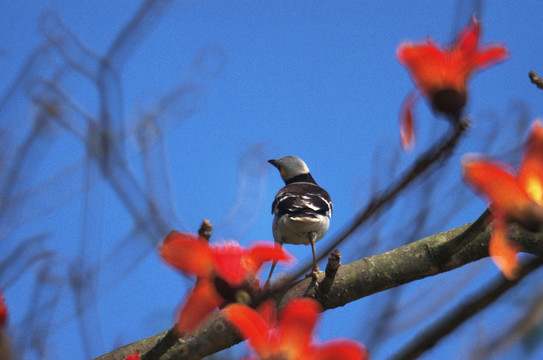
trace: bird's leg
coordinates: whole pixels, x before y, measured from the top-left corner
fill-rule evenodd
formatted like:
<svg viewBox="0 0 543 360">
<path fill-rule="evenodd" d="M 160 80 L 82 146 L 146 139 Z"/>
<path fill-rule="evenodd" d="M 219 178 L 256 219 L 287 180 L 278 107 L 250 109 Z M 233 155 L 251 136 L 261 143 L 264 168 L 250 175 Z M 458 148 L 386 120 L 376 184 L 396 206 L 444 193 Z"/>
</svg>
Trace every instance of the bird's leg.
<svg viewBox="0 0 543 360">
<path fill-rule="evenodd" d="M 270 284 L 272 275 L 275 267 L 277 263 L 277 261 L 273 261 L 270 270 L 268 277 L 265 284 L 265 288 L 268 289 L 270 288 Z M 283 247 L 282 246 L 282 244 L 277 242 L 276 241 L 275 246 Z"/>
<path fill-rule="evenodd" d="M 277 261 L 273 261 L 268 277 L 265 284 L 265 288 L 269 289 L 270 287 L 270 283 L 273 272 L 275 267 L 277 263 Z"/>
<path fill-rule="evenodd" d="M 317 276 L 320 271 L 319 267 L 316 260 L 316 255 L 315 244 L 317 236 L 317 232 L 310 232 L 308 235 L 309 238 L 309 242 L 312 248 L 313 261 L 313 265 L 312 272 L 307 276 L 311 276 L 315 279 L 317 279 Z"/>
</svg>

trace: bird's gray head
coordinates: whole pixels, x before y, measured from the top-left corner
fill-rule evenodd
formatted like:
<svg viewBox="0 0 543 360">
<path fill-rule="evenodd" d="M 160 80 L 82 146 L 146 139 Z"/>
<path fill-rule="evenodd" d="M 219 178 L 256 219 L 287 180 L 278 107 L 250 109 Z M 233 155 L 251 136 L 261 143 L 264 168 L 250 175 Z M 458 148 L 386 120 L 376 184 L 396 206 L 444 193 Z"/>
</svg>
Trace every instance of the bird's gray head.
<svg viewBox="0 0 543 360">
<path fill-rule="evenodd" d="M 294 177 L 305 174 L 309 174 L 309 170 L 307 166 L 303 160 L 295 156 L 290 155 L 276 160 L 268 160 L 269 164 L 270 163 L 278 169 L 281 175 L 282 179 L 286 182 Z"/>
</svg>

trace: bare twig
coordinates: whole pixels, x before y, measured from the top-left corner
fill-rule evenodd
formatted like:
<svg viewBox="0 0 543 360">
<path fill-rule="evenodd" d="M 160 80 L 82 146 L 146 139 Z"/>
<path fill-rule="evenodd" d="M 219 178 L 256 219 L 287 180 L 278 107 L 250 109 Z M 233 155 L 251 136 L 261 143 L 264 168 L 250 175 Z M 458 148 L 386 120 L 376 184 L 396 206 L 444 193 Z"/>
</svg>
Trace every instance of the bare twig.
<svg viewBox="0 0 543 360">
<path fill-rule="evenodd" d="M 341 264 L 341 255 L 339 251 L 340 250 L 336 250 L 330 254 L 327 265 L 325 271 L 325 277 L 319 284 L 319 290 L 322 295 L 328 294 L 333 284 L 338 270 Z"/>
<path fill-rule="evenodd" d="M 530 338 L 533 334 L 538 332 L 543 316 L 543 310 L 542 293 L 540 292 L 534 298 L 530 299 L 530 303 L 524 306 L 526 310 L 518 319 L 508 326 L 502 329 L 501 335 L 484 344 L 478 344 L 471 352 L 470 356 L 471 360 L 489 359 L 496 356 L 499 352 L 503 352 L 508 348 L 520 341 L 525 341 Z M 524 343 L 526 351 L 526 355 L 528 355 L 530 345 Z"/>
<path fill-rule="evenodd" d="M 202 237 L 209 241 L 213 227 L 209 220 L 208 219 L 204 219 L 198 231 L 198 234 Z"/>
<path fill-rule="evenodd" d="M 427 350 L 431 348 L 440 340 L 453 331 L 467 320 L 493 303 L 503 294 L 515 286 L 525 277 L 543 264 L 543 258 L 538 257 L 522 269 L 521 274 L 518 279 L 512 281 L 504 278 L 500 275 L 498 279 L 484 291 L 478 292 L 478 294 L 427 328 L 421 333 L 417 334 L 414 341 L 391 358 L 395 360 L 400 360 L 415 359 Z"/>
<path fill-rule="evenodd" d="M 536 85 L 539 89 L 543 89 L 543 79 L 538 76 L 534 71 L 530 71 L 529 73 L 529 77 L 532 83 Z"/>
</svg>

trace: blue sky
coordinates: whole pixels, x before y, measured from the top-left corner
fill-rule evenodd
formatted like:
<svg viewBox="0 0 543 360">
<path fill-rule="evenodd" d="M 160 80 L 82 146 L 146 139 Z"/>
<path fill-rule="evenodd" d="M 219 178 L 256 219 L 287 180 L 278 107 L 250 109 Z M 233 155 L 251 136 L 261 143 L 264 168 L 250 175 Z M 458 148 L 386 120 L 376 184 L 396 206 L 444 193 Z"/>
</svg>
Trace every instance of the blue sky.
<svg viewBox="0 0 543 360">
<path fill-rule="evenodd" d="M 32 153 L 17 189 L 35 189 L 16 218 L 2 224 L 4 234 L 0 243 L 7 253 L 31 236 L 43 235 L 40 246 L 54 254 L 53 259 L 32 263 L 6 287 L 8 276 L 0 272 L 0 287 L 5 292 L 11 315 L 9 331 L 16 339 L 30 322 L 24 318 L 37 296 L 51 296 L 57 304 L 52 311 L 46 358 L 87 358 L 162 331 L 171 326 L 176 308 L 190 282 L 160 262 L 155 247 L 166 228 L 196 232 L 203 218 L 212 220 L 215 240 L 235 238 L 245 245 L 254 240 L 272 240 L 270 204 L 283 181 L 266 160 L 294 154 L 305 160 L 317 181 L 331 193 L 335 210 L 329 233 L 336 233 L 354 213 L 445 130 L 447 123 L 434 117 L 422 101 L 417 109 L 419 141 L 414 153 L 404 154 L 400 151 L 397 118 L 402 99 L 414 85 L 394 56 L 399 42 L 429 37 L 446 43 L 467 22 L 475 5 L 466 1 L 459 11 L 455 1 L 342 2 L 276 1 L 188 1 L 169 4 L 113 62 L 117 74 L 106 77 L 116 92 L 107 108 L 122 131 L 127 167 L 140 186 L 154 196 L 165 224 L 134 229 L 131 213 L 116 189 L 104 181 L 75 134 L 53 124 L 43 136 L 45 142 Z M 450 161 L 341 247 L 345 263 L 472 221 L 486 206 L 460 182 L 459 161 L 461 153 L 479 151 L 499 156 L 514 164 L 519 158 L 518 148 L 531 120 L 541 114 L 540 93 L 528 80 L 528 70 L 541 71 L 543 48 L 540 21 L 543 5 L 539 1 L 511 2 L 500 1 L 483 3 L 483 41 L 504 43 L 512 55 L 509 60 L 473 77 L 468 107 L 473 126 Z M 104 56 L 114 39 L 140 6 L 138 2 L 7 1 L 0 16 L 1 95 L 10 94 L 0 111 L 1 128 L 8 131 L 7 164 L 18 162 L 16 150 L 38 113 L 27 94 L 52 94 L 40 89 L 40 80 L 60 76 L 59 85 L 92 119 L 100 116 L 96 85 L 66 64 L 67 58 L 92 69 L 92 56 L 82 56 L 72 45 L 74 38 L 92 52 Z M 326 313 L 320 338 L 352 337 L 368 344 L 377 321 L 371 307 L 397 296 L 399 306 L 436 285 L 430 280 L 411 285 L 397 293 L 387 292 Z M 76 292 L 93 305 L 80 323 L 74 313 L 74 291 L 64 284 L 77 267 L 99 269 L 91 287 Z M 497 272 L 487 260 L 440 278 L 470 290 Z M 56 49 L 40 57 L 14 92 L 10 90 L 28 57 L 43 43 L 65 34 L 59 18 L 76 37 L 58 38 L 68 57 L 62 58 Z M 152 149 L 146 154 L 136 139 L 148 114 L 152 114 L 162 135 L 153 138 L 150 126 L 143 129 Z M 67 120 L 83 135 L 88 129 L 84 117 L 74 109 L 61 108 Z M 373 353 L 378 360 L 412 336 L 394 335 Z M 423 227 L 410 228 L 420 209 L 430 209 Z M 300 259 L 310 259 L 309 247 L 287 246 Z M 141 206 L 135 185 L 123 185 L 132 199 Z M 45 286 L 38 276 L 45 266 L 52 278 Z M 170 106 L 163 106 L 172 89 L 177 89 Z M 47 182 L 57 171 L 62 175 L 57 182 Z M 44 290 L 45 295 L 31 293 L 33 288 Z M 353 312 L 360 315 L 355 325 L 351 320 Z M 446 346 L 437 350 L 447 355 Z"/>
</svg>

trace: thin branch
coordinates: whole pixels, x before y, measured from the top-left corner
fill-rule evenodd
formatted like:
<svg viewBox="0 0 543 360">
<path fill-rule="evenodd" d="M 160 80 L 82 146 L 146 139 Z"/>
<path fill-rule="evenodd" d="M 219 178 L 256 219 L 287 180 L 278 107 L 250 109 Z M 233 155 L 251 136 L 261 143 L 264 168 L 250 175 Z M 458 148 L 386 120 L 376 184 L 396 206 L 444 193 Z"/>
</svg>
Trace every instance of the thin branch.
<svg viewBox="0 0 543 360">
<path fill-rule="evenodd" d="M 543 316 L 543 304 L 541 295 L 543 295 L 540 291 L 538 295 L 531 299 L 530 304 L 525 306 L 526 311 L 513 323 L 503 329 L 500 335 L 485 344 L 478 344 L 476 348 L 471 352 L 471 360 L 486 359 L 490 359 L 493 355 L 506 350 L 521 341 L 529 339 L 531 335 L 539 333 L 539 329 Z M 529 348 L 525 348 L 528 352 L 531 350 Z"/>
<path fill-rule="evenodd" d="M 497 300 L 506 292 L 518 284 L 526 276 L 543 265 L 543 258 L 539 256 L 522 269 L 521 274 L 517 280 L 507 280 L 500 275 L 496 281 L 484 291 L 480 291 L 477 295 L 446 315 L 414 337 L 414 341 L 401 350 L 390 359 L 403 360 L 415 359 L 434 346 L 437 342 L 445 337 L 470 318 L 486 308 Z"/>
</svg>

